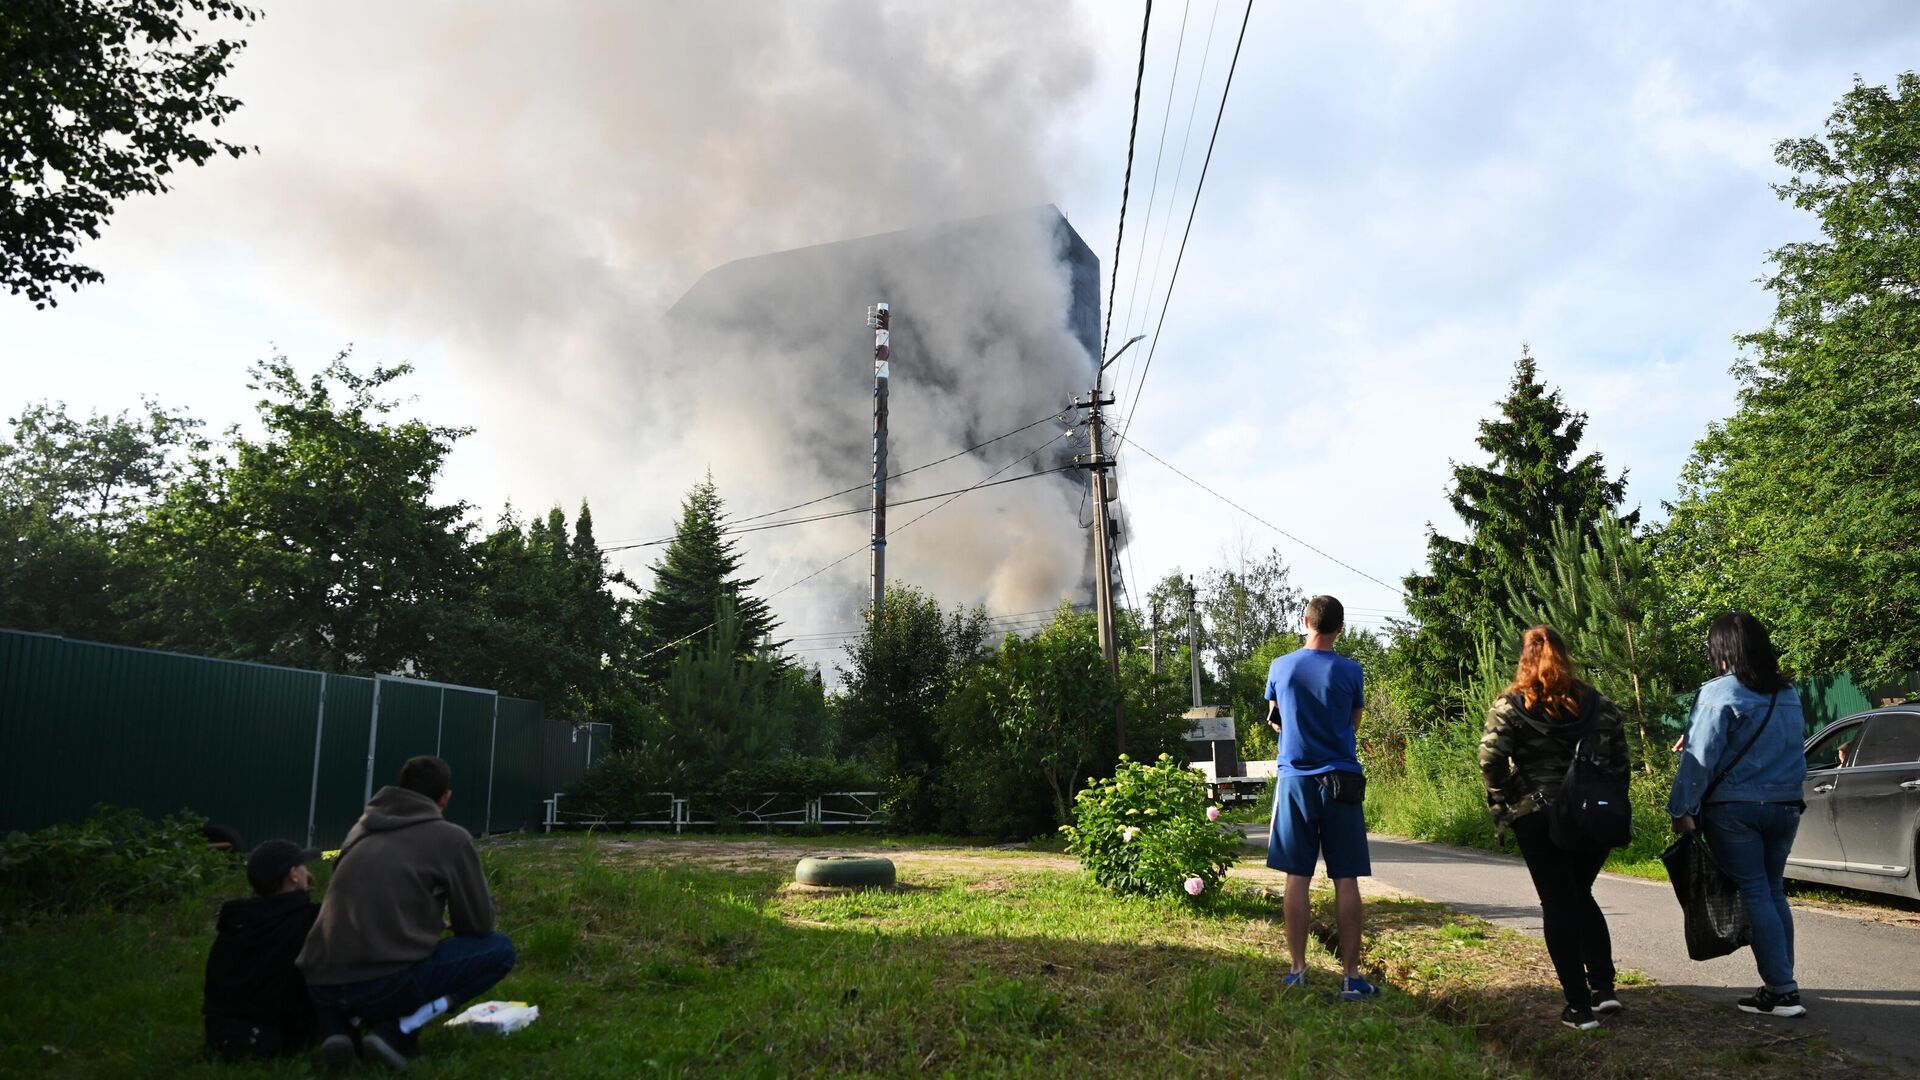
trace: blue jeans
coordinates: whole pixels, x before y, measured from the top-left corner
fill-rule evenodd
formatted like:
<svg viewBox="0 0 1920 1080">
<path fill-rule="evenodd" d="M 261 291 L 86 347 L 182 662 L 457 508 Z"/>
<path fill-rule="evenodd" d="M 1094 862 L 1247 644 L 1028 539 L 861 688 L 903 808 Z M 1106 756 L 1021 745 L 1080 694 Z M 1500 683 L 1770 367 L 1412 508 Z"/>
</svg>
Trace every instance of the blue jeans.
<svg viewBox="0 0 1920 1080">
<path fill-rule="evenodd" d="M 1784 868 L 1800 823 L 1801 809 L 1793 804 L 1772 802 L 1714 802 L 1703 807 L 1699 822 L 1715 860 L 1737 885 L 1752 928 L 1752 947 L 1760 974 L 1768 990 L 1781 994 L 1796 992 L 1792 915 L 1784 891 Z"/>
<path fill-rule="evenodd" d="M 311 985 L 308 993 L 317 1006 L 376 1022 L 405 1016 L 438 997 L 446 996 L 454 1006 L 483 994 L 513 969 L 516 951 L 506 935 L 497 932 L 481 937 L 452 936 L 442 939 L 432 954 L 406 970 L 372 980 L 336 985 Z"/>
</svg>

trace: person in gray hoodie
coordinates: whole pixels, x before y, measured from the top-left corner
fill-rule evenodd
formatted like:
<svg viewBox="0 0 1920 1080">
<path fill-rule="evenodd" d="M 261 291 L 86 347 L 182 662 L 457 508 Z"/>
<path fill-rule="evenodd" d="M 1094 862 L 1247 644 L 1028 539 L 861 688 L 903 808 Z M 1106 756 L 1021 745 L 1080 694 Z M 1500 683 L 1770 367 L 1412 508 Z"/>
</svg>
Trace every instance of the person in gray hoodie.
<svg viewBox="0 0 1920 1080">
<path fill-rule="evenodd" d="M 321 1058 L 328 1067 L 350 1067 L 356 1058 L 352 1021 L 360 1022 L 359 1055 L 398 1070 L 418 1054 L 417 1031 L 429 1019 L 487 991 L 514 967 L 513 943 L 497 930 L 490 893 L 475 845 L 465 829 L 442 816 L 452 794 L 450 766 L 439 757 L 417 756 L 404 763 L 396 784 L 379 789 L 345 839 L 317 918 L 296 961 L 306 980 L 321 1023 Z"/>
</svg>

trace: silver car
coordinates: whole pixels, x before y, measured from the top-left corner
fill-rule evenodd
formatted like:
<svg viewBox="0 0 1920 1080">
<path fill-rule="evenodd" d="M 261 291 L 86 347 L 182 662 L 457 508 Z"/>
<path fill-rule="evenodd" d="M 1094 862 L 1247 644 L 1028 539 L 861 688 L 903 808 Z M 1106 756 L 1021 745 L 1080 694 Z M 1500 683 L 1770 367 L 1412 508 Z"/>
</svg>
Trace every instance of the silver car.
<svg viewBox="0 0 1920 1080">
<path fill-rule="evenodd" d="M 1788 878 L 1920 898 L 1920 746 L 1920 704 L 1886 707 L 1846 718 L 1820 731 L 1806 743 L 1808 773 L 1802 790 L 1806 809 L 1784 873 Z"/>
</svg>

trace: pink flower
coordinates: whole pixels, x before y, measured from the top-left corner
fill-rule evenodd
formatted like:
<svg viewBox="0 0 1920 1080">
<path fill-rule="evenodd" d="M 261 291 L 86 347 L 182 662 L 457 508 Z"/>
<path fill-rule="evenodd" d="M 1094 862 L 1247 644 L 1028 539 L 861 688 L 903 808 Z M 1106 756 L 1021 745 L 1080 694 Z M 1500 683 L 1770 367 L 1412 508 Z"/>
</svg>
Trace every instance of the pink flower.
<svg viewBox="0 0 1920 1080">
<path fill-rule="evenodd" d="M 1211 822 L 1218 822 L 1221 813 L 1220 808 L 1213 806 L 1209 806 L 1206 811 L 1206 817 Z"/>
<path fill-rule="evenodd" d="M 1137 827 L 1129 825 L 1122 828 L 1121 831 L 1123 842 L 1130 842 L 1138 835 L 1139 831 Z"/>
<path fill-rule="evenodd" d="M 1184 884 L 1185 890 L 1190 896 L 1198 897 L 1204 890 L 1205 886 L 1203 879 L 1197 876 L 1187 878 Z"/>
</svg>

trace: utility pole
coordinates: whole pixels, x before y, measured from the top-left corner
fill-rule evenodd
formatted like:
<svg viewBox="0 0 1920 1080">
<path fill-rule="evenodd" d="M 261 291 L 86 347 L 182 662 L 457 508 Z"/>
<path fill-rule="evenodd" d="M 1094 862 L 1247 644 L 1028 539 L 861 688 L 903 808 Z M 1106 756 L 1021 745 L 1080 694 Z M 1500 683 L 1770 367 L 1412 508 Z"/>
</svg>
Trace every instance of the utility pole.
<svg viewBox="0 0 1920 1080">
<path fill-rule="evenodd" d="M 1103 395 L 1102 380 L 1105 370 L 1125 351 L 1145 336 L 1139 335 L 1129 340 L 1099 366 L 1093 388 L 1085 402 L 1075 402 L 1075 407 L 1088 410 L 1089 455 L 1080 466 L 1090 471 L 1094 505 L 1096 619 L 1100 648 L 1117 687 L 1119 678 L 1117 646 L 1114 624 L 1108 500 L 1106 475 L 1114 463 L 1103 455 L 1101 438 L 1103 433 L 1102 408 L 1114 403 L 1114 398 Z M 1125 753 L 1125 725 L 1122 699 L 1115 697 L 1115 728 L 1117 753 Z"/>
<path fill-rule="evenodd" d="M 887 302 L 879 302 L 868 309 L 868 325 L 874 329 L 874 396 L 871 553 L 871 616 L 876 626 L 883 616 L 886 536 L 886 494 L 888 415 L 890 372 L 890 310 Z"/>
<path fill-rule="evenodd" d="M 1188 620 L 1188 634 L 1190 653 L 1192 707 L 1197 709 L 1203 707 L 1202 677 L 1199 647 L 1199 622 L 1197 615 L 1196 590 L 1190 575 L 1186 585 Z"/>
<path fill-rule="evenodd" d="M 1150 672 L 1157 676 L 1160 672 L 1160 626 L 1161 602 L 1156 598 L 1151 600 L 1150 613 Z"/>
</svg>

